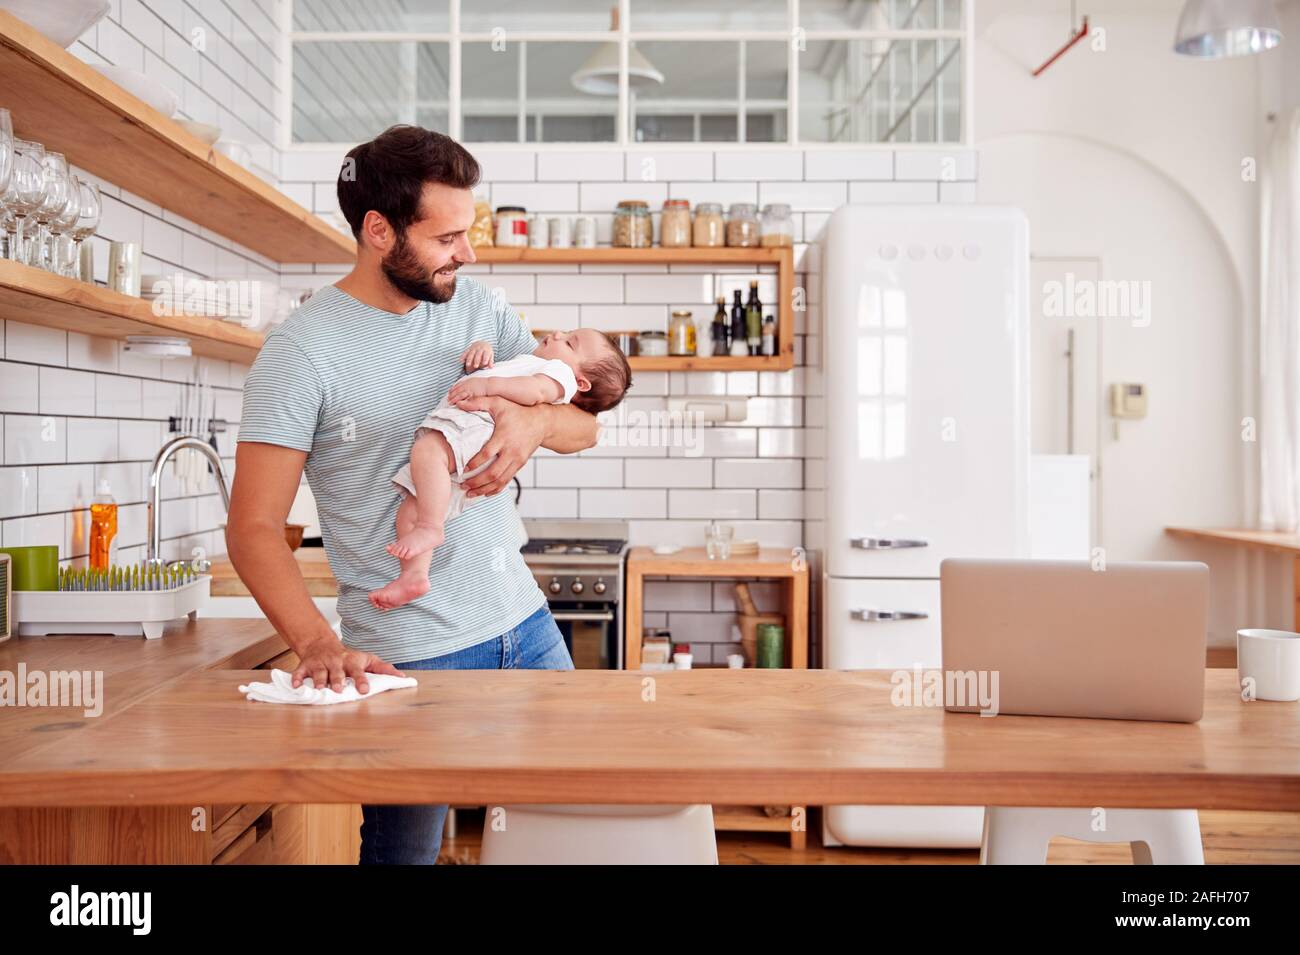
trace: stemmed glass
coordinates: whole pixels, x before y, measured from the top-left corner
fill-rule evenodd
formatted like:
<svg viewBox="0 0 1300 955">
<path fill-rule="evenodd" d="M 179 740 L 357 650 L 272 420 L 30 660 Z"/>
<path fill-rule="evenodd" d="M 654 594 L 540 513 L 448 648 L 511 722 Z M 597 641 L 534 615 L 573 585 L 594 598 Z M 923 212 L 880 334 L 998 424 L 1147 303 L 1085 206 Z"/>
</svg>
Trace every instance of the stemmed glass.
<svg viewBox="0 0 1300 955">
<path fill-rule="evenodd" d="M 14 143 L 11 117 L 8 110 L 0 108 L 0 225 L 8 219 L 8 211 L 3 202 L 12 177 L 13 161 L 13 147 Z"/>
<path fill-rule="evenodd" d="M 63 209 L 68 200 L 70 185 L 70 176 L 65 158 L 61 153 L 47 152 L 44 157 L 43 164 L 44 191 L 41 203 L 32 214 L 38 225 L 38 232 L 28 251 L 28 264 L 40 268 L 49 268 L 49 224 Z"/>
<path fill-rule="evenodd" d="M 24 222 L 41 204 L 44 197 L 45 186 L 43 169 L 44 147 L 38 143 L 15 139 L 13 168 L 8 189 L 4 193 L 3 202 L 6 213 L 4 226 L 8 237 L 8 256 L 11 260 L 24 261 Z"/>
<path fill-rule="evenodd" d="M 75 174 L 70 174 L 66 200 L 61 210 L 50 219 L 48 227 L 50 238 L 49 269 L 62 276 L 68 276 L 70 271 L 67 251 L 71 246 L 71 241 L 66 239 L 66 235 L 76 223 L 80 215 L 81 194 L 80 189 L 82 182 Z"/>
<path fill-rule="evenodd" d="M 83 240 L 94 234 L 100 222 L 102 203 L 99 184 L 95 182 L 78 180 L 77 197 L 77 218 L 68 233 L 72 241 L 72 254 L 66 274 L 70 277 L 79 277 L 78 268 Z"/>
</svg>

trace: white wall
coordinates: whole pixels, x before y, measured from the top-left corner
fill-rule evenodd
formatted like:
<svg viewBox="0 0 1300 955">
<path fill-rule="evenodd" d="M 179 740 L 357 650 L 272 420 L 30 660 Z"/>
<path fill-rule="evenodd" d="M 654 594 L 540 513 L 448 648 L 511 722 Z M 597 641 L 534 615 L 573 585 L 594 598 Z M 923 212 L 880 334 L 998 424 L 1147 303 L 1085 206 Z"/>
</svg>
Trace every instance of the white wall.
<svg viewBox="0 0 1300 955">
<path fill-rule="evenodd" d="M 1220 547 L 1180 544 L 1162 533 L 1165 525 L 1246 525 L 1255 520 L 1257 446 L 1240 440 L 1240 419 L 1254 413 L 1257 375 L 1258 182 L 1242 180 L 1242 161 L 1255 156 L 1267 127 L 1264 76 L 1283 65 L 1282 53 L 1202 63 L 1171 52 L 1181 0 L 1079 4 L 1104 34 L 1104 51 L 1082 42 L 1036 79 L 1030 73 L 1063 43 L 1067 29 L 1067 4 L 982 0 L 977 4 L 976 143 L 980 152 L 979 200 L 1020 204 L 1030 216 L 1034 255 L 1096 255 L 1104 277 L 1151 282 L 1153 318 L 1147 329 L 1117 318 L 1103 321 L 1102 382 L 1140 381 L 1151 387 L 1150 413 L 1144 421 L 1125 422 L 1116 442 L 1107 415 L 1101 435 L 1103 544 L 1110 560 L 1172 558 L 1207 560 L 1214 574 L 1211 642 L 1229 644 L 1237 626 L 1289 624 L 1289 592 L 1264 559 Z"/>
</svg>

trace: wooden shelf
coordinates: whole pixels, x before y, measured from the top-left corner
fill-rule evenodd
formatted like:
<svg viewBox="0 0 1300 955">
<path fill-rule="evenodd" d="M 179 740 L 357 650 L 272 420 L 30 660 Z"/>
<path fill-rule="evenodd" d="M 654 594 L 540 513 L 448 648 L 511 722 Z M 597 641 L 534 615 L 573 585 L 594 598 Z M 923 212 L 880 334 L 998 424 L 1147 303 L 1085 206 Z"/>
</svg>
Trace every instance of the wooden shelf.
<svg viewBox="0 0 1300 955">
<path fill-rule="evenodd" d="M 4 104 L 11 112 L 16 134 L 64 154 L 70 163 L 278 262 L 351 263 L 355 257 L 354 242 L 253 174 L 200 140 L 10 14 L 0 10 L 0 76 L 4 76 Z"/>
<path fill-rule="evenodd" d="M 74 331 L 97 336 L 124 339 L 129 335 L 174 335 L 189 338 L 193 354 L 251 364 L 262 344 L 264 335 L 238 324 L 208 317 L 178 315 L 156 316 L 148 301 L 6 260 L 0 260 L 0 316 L 14 321 Z"/>
<path fill-rule="evenodd" d="M 656 371 L 726 371 L 753 370 L 784 371 L 794 367 L 793 315 L 793 251 L 792 247 L 744 248 L 725 247 L 717 248 L 621 248 L 601 246 L 593 248 L 542 249 L 485 247 L 474 250 L 478 262 L 486 264 L 652 264 L 731 265 L 776 266 L 778 279 L 777 354 L 773 356 L 719 356 L 663 357 L 633 356 L 628 361 L 633 370 Z"/>
</svg>

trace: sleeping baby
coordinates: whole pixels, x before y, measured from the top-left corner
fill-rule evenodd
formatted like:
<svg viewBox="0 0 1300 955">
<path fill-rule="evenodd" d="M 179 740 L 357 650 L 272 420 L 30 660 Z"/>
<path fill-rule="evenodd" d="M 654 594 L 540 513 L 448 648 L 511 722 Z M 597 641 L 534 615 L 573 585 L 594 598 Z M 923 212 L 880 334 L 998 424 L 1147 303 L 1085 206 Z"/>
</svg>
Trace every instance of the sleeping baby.
<svg viewBox="0 0 1300 955">
<path fill-rule="evenodd" d="M 464 410 L 457 403 L 481 396 L 498 396 L 523 405 L 571 403 L 594 415 L 619 405 L 631 382 L 627 360 L 612 338 L 599 331 L 587 328 L 545 335 L 534 352 L 494 365 L 491 344 L 476 341 L 461 356 L 466 373 L 417 427 L 409 461 L 391 479 L 402 498 L 396 517 L 397 539 L 385 549 L 402 562 L 400 576 L 368 595 L 372 604 L 382 610 L 396 608 L 424 594 L 429 588 L 428 576 L 433 550 L 444 540 L 444 524 L 479 499 L 467 498 L 461 484 L 491 465 L 496 457 L 469 471 L 464 468 L 493 435 L 494 422 L 487 412 Z"/>
</svg>

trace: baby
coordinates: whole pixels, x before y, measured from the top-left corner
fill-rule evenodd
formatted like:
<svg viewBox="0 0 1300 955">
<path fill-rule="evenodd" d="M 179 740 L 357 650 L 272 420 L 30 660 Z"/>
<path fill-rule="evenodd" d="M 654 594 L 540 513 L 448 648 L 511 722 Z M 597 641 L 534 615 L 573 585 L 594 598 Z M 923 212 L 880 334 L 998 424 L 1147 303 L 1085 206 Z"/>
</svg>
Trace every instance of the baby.
<svg viewBox="0 0 1300 955">
<path fill-rule="evenodd" d="M 464 468 L 493 435 L 494 423 L 489 413 L 458 408 L 461 401 L 482 396 L 499 396 L 522 405 L 571 403 L 594 415 L 619 405 L 631 383 L 629 364 L 613 339 L 599 331 L 587 328 L 545 335 L 534 352 L 494 365 L 491 344 L 476 341 L 462 354 L 462 364 L 467 372 L 417 427 L 409 463 L 392 476 L 392 482 L 402 497 L 396 516 L 397 539 L 385 549 L 402 562 L 400 576 L 368 595 L 371 603 L 381 611 L 398 607 L 424 594 L 429 588 L 428 574 L 433 550 L 444 540 L 444 524 L 477 500 L 467 499 L 461 483 L 488 467 L 496 457 L 467 472 Z"/>
</svg>

